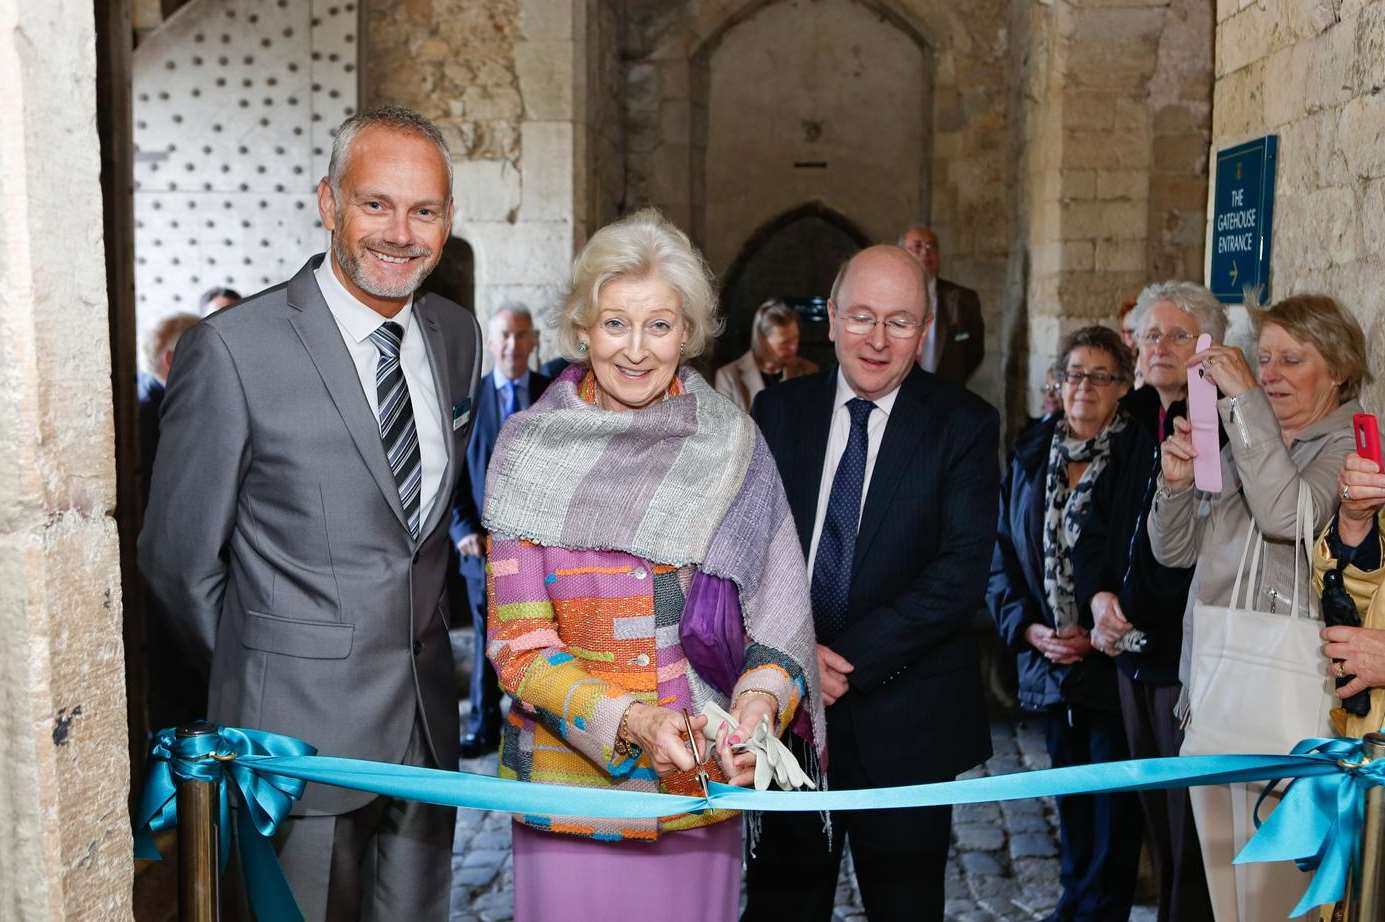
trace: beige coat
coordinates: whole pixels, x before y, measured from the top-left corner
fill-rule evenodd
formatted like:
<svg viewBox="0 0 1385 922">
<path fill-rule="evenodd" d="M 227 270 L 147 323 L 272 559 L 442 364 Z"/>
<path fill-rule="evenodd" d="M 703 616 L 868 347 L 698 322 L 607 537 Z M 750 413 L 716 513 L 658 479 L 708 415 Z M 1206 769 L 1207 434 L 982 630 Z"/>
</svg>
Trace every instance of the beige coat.
<svg viewBox="0 0 1385 922">
<path fill-rule="evenodd" d="M 764 383 L 752 350 L 745 353 L 737 359 L 724 365 L 716 372 L 714 386 L 716 390 L 729 398 L 748 414 L 755 396 L 764 388 Z M 818 370 L 816 364 L 800 356 L 797 356 L 784 367 L 784 380 L 813 373 Z"/>
<path fill-rule="evenodd" d="M 1169 496 L 1157 495 L 1149 519 L 1149 535 L 1155 559 L 1167 566 L 1196 566 L 1183 621 L 1183 643 L 1179 673 L 1184 688 L 1189 689 L 1194 603 L 1228 606 L 1252 516 L 1267 540 L 1261 580 L 1249 604 L 1258 611 L 1289 613 L 1294 589 L 1295 529 L 1299 483 L 1306 482 L 1311 489 L 1315 516 L 1313 531 L 1318 534 L 1337 511 L 1336 479 L 1347 453 L 1353 449 L 1352 414 L 1363 411 L 1356 400 L 1349 401 L 1300 433 L 1286 450 L 1278 423 L 1263 390 L 1256 387 L 1234 402 L 1224 397 L 1217 405 L 1229 442 L 1221 454 L 1223 491 L 1214 497 L 1191 489 Z M 1304 605 L 1311 587 L 1304 565 L 1299 604 Z"/>
<path fill-rule="evenodd" d="M 1385 580 L 1385 566 L 1373 571 L 1362 571 L 1352 564 L 1343 569 L 1343 584 L 1354 601 L 1362 619 L 1362 627 L 1377 630 L 1385 629 L 1385 594 L 1378 591 Z M 1338 735 L 1360 738 L 1367 732 L 1379 730 L 1385 723 L 1385 688 L 1372 688 L 1370 692 L 1371 709 L 1366 717 L 1355 717 L 1341 708 L 1334 708 L 1331 715 L 1334 729 Z M 1314 585 L 1317 592 L 1322 592 L 1322 574 L 1337 567 L 1337 560 L 1331 556 L 1325 532 L 1314 548 Z M 1385 509 L 1380 514 L 1381 535 L 1385 537 Z"/>
</svg>

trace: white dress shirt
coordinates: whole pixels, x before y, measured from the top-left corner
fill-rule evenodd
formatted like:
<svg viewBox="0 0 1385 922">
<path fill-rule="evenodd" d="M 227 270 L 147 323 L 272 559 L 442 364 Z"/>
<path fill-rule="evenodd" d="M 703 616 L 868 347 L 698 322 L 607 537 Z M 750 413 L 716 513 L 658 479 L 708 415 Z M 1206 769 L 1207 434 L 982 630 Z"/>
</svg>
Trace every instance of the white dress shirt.
<svg viewBox="0 0 1385 922">
<path fill-rule="evenodd" d="M 438 493 L 447 462 L 447 452 L 435 380 L 422 334 L 412 320 L 412 299 L 393 317 L 385 318 L 352 295 L 335 275 L 329 253 L 315 273 L 317 283 L 338 327 L 356 370 L 372 414 L 378 421 L 378 395 L 375 376 L 381 353 L 368 338 L 386 319 L 398 323 L 404 330 L 400 352 L 400 361 L 413 410 L 421 461 L 420 509 L 420 528 L 426 523 Z"/>
<path fill-rule="evenodd" d="M 528 408 L 531 402 L 530 385 L 530 373 L 527 369 L 522 375 L 514 380 L 516 390 L 515 405 L 512 411 L 516 413 Z M 498 368 L 494 368 L 491 373 L 500 411 L 504 413 L 504 397 L 503 392 L 509 379 L 505 377 Z"/>
<path fill-rule="evenodd" d="M 820 482 L 818 500 L 807 565 L 810 579 L 812 575 L 827 508 L 836 472 L 849 440 L 851 420 L 846 404 L 856 396 L 839 368 L 837 379 L 837 386 L 824 463 Z M 867 498 L 875 464 L 885 428 L 899 389 L 896 388 L 874 402 L 876 406 L 867 419 L 867 435 L 868 439 L 865 472 L 861 493 L 861 510 Z"/>
</svg>

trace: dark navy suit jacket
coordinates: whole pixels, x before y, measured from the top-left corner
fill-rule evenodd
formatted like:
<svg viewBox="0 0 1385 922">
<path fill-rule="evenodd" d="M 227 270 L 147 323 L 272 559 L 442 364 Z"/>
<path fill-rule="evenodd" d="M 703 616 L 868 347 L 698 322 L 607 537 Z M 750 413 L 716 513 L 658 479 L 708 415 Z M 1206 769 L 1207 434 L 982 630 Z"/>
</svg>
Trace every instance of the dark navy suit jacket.
<svg viewBox="0 0 1385 922">
<path fill-rule="evenodd" d="M 483 377 L 476 398 L 475 418 L 466 454 L 466 464 L 459 482 L 452 512 L 450 535 L 454 546 L 469 534 L 484 534 L 481 524 L 481 514 L 483 509 L 486 474 L 501 428 L 500 394 L 494 385 L 493 373 Z M 532 406 L 540 397 L 550 382 L 549 378 L 536 372 L 529 372 L 528 405 Z M 468 571 L 473 568 L 479 571 L 484 581 L 484 574 L 477 565 L 480 559 L 463 556 L 461 567 L 463 575 L 470 575 Z"/>
</svg>

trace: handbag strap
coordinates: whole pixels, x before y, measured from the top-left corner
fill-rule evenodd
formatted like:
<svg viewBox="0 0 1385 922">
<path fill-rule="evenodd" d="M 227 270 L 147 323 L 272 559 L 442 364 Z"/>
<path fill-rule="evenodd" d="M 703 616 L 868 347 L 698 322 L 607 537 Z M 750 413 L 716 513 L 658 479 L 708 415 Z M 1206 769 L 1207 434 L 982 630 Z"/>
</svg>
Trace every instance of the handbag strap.
<svg viewBox="0 0 1385 922">
<path fill-rule="evenodd" d="M 1314 504 L 1311 490 L 1305 480 L 1300 479 L 1294 541 L 1295 573 L 1291 617 L 1299 618 L 1299 596 L 1301 567 L 1311 574 L 1311 563 L 1314 544 L 1313 531 L 1315 521 Z M 1314 601 L 1310 583 L 1304 587 L 1304 597 L 1307 601 L 1307 610 L 1306 617 L 1313 618 Z"/>
<path fill-rule="evenodd" d="M 1249 522 L 1245 540 L 1237 571 L 1230 602 L 1232 608 L 1249 607 L 1249 601 L 1253 595 L 1258 569 L 1260 553 L 1263 542 L 1257 541 L 1258 530 L 1252 515 Z M 1246 581 L 1246 566 L 1248 558 L 1251 562 L 1251 571 Z M 1241 599 L 1243 582 L 1246 585 L 1246 598 L 1244 604 Z M 1255 550 L 1253 556 L 1250 552 L 1253 546 Z"/>
</svg>

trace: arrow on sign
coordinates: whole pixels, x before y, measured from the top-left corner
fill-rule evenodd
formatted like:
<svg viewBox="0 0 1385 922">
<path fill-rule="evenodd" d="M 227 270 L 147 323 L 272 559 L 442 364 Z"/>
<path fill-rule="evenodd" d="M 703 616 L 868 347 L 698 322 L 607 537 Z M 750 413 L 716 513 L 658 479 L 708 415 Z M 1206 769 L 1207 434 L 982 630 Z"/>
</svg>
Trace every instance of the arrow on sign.
<svg viewBox="0 0 1385 922">
<path fill-rule="evenodd" d="M 1233 285 L 1237 283 L 1239 272 L 1237 263 L 1233 260 L 1231 269 L 1229 273 L 1230 278 Z"/>
</svg>

